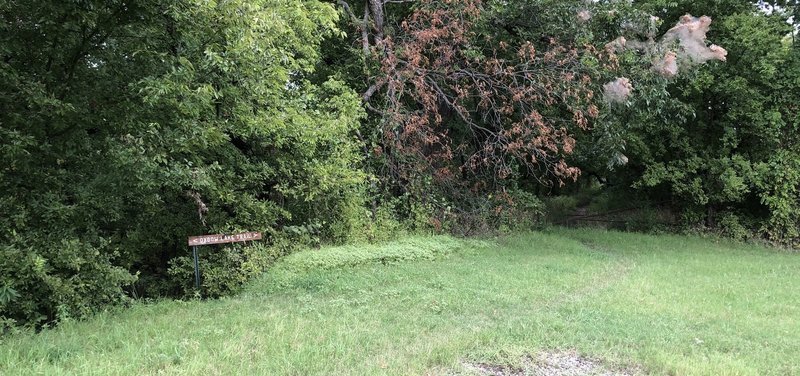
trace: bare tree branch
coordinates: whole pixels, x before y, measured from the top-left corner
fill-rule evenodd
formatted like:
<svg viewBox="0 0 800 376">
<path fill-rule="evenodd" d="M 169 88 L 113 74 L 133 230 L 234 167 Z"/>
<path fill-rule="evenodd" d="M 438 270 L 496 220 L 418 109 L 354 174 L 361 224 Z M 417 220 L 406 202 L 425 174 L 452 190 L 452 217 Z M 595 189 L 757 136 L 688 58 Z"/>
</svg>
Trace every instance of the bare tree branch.
<svg viewBox="0 0 800 376">
<path fill-rule="evenodd" d="M 351 6 L 346 1 L 342 0 L 337 0 L 337 4 L 338 4 L 344 9 L 347 14 L 351 19 L 352 22 L 357 25 L 361 23 L 359 19 L 354 13 L 352 10 Z"/>
</svg>

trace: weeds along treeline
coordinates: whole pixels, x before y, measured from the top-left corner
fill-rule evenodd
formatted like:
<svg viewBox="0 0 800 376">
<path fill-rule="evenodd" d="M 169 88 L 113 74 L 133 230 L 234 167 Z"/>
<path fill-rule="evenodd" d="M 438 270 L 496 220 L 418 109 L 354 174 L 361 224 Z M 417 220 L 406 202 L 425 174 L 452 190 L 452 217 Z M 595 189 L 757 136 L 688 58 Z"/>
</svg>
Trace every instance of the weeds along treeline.
<svg viewBox="0 0 800 376">
<path fill-rule="evenodd" d="M 530 227 L 542 221 L 547 195 L 573 191 L 590 178 L 616 195 L 669 205 L 687 226 L 706 225 L 738 237 L 753 236 L 786 243 L 797 242 L 800 177 L 799 63 L 790 16 L 799 9 L 792 3 L 754 5 L 732 0 L 707 4 L 653 1 L 632 2 L 427 0 L 413 2 L 284 0 L 230 1 L 87 1 L 70 2 L 36 1 L 0 3 L 0 158 L 0 315 L 4 325 L 38 326 L 85 315 L 132 298 L 193 295 L 187 235 L 262 230 L 266 239 L 257 245 L 229 246 L 202 254 L 204 297 L 233 293 L 247 280 L 299 246 L 381 240 L 406 232 L 450 232 L 463 235 Z"/>
</svg>

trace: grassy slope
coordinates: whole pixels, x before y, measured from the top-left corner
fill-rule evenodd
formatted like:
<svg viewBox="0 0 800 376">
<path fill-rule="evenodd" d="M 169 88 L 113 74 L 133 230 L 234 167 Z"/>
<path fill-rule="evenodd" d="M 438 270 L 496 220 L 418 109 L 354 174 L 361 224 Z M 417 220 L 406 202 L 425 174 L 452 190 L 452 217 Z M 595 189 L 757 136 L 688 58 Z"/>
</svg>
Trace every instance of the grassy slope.
<svg viewBox="0 0 800 376">
<path fill-rule="evenodd" d="M 460 370 L 460 359 L 511 363 L 540 349 L 573 349 L 620 366 L 637 365 L 652 374 L 706 375 L 800 375 L 800 256 L 729 243 L 675 236 L 651 236 L 587 230 L 556 230 L 546 233 L 519 235 L 491 243 L 460 244 L 449 238 L 414 239 L 403 243 L 372 249 L 373 253 L 389 255 L 377 263 L 350 267 L 306 270 L 321 265 L 320 252 L 331 252 L 339 264 L 350 265 L 367 261 L 360 252 L 353 258 L 346 255 L 355 248 L 316 251 L 291 258 L 239 296 L 216 301 L 170 302 L 140 306 L 33 335 L 20 335 L 0 339 L 0 374 L 254 374 L 287 375 L 444 374 Z M 425 249 L 421 257 L 438 256 L 433 260 L 394 262 L 403 249 Z"/>
</svg>

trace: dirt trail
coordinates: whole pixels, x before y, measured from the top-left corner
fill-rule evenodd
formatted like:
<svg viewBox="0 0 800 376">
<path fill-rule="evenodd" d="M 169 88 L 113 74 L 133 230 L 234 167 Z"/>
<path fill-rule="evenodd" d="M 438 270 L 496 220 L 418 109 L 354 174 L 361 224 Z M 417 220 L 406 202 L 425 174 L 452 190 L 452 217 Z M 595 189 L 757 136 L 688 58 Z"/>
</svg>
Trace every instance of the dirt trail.
<svg viewBox="0 0 800 376">
<path fill-rule="evenodd" d="M 488 376 L 630 376 L 646 374 L 641 369 L 617 369 L 608 366 L 601 360 L 582 356 L 574 351 L 545 351 L 532 356 L 525 357 L 519 364 L 515 366 L 473 362 L 464 362 L 462 365 L 467 374 L 455 374 L 459 376 L 473 375 Z M 554 310 L 598 294 L 625 279 L 636 266 L 633 262 L 620 256 L 611 250 L 599 245 L 583 240 L 579 240 L 589 252 L 596 252 L 607 257 L 608 261 L 604 268 L 593 276 L 581 287 L 575 290 L 567 291 L 537 309 Z"/>
<path fill-rule="evenodd" d="M 618 255 L 611 250 L 590 242 L 579 240 L 590 252 L 595 252 L 608 257 L 607 264 L 603 270 L 595 274 L 581 287 L 575 290 L 565 292 L 547 303 L 545 307 L 549 309 L 555 309 L 568 304 L 574 303 L 597 294 L 624 280 L 635 267 L 635 263 Z"/>
</svg>

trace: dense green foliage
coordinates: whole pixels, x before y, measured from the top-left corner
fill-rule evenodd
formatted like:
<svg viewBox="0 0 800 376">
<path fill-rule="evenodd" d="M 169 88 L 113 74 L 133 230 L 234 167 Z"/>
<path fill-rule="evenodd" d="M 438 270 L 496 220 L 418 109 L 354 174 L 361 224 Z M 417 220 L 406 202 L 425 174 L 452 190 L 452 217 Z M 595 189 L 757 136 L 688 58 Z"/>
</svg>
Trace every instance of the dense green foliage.
<svg viewBox="0 0 800 376">
<path fill-rule="evenodd" d="M 667 6 L 655 0 L 638 5 L 665 19 L 672 19 L 684 13 L 713 15 L 714 19 L 709 38 L 729 50 L 726 63 L 707 65 L 668 84 L 663 92 L 641 91 L 622 115 L 623 123 L 612 124 L 616 150 L 623 148 L 629 164 L 612 172 L 596 165 L 586 169 L 616 185 L 633 186 L 653 202 L 666 202 L 682 217 L 684 225 L 705 227 L 736 238 L 761 237 L 785 244 L 796 244 L 800 237 L 800 188 L 797 169 L 800 158 L 800 119 L 797 105 L 800 101 L 800 51 L 794 43 L 793 26 L 788 22 L 792 9 L 769 13 L 756 10 L 756 5 L 738 1 L 696 2 L 678 2 Z"/>
<path fill-rule="evenodd" d="M 221 296 L 234 292 L 280 258 L 303 246 L 382 241 L 407 232 L 468 235 L 533 228 L 545 218 L 565 218 L 594 201 L 582 198 L 551 198 L 590 186 L 603 200 L 647 207 L 625 228 L 645 231 L 666 212 L 686 227 L 708 229 L 736 238 L 757 238 L 792 246 L 800 242 L 800 50 L 796 41 L 800 10 L 795 2 L 688 1 L 422 0 L 413 2 L 376 0 L 324 2 L 319 0 L 33 1 L 0 0 L 0 159 L 0 287 L 1 325 L 41 325 L 87 315 L 107 305 L 128 302 L 132 297 Z M 262 231 L 266 239 L 259 243 L 202 249 L 203 286 L 194 292 L 186 236 L 229 232 Z M 694 41 L 717 56 L 689 63 L 684 55 L 674 73 L 665 62 L 685 41 L 670 38 L 673 26 L 712 22 L 707 18 L 681 17 L 687 13 L 714 18 L 707 36 Z M 402 257 L 386 250 L 339 260 L 345 264 Z"/>
<path fill-rule="evenodd" d="M 486 375 L 467 368 L 476 363 L 504 365 L 535 375 L 528 357 L 536 358 L 540 351 L 574 350 L 576 354 L 605 363 L 609 369 L 640 370 L 636 375 L 797 375 L 800 371 L 800 310 L 796 303 L 800 297 L 800 258 L 796 255 L 714 239 L 666 235 L 656 236 L 592 230 L 561 230 L 517 235 L 493 241 L 468 240 L 434 260 L 418 260 L 384 265 L 379 262 L 331 269 L 295 268 L 296 274 L 271 271 L 235 297 L 206 301 L 165 301 L 152 304 L 137 304 L 124 311 L 102 313 L 84 322 L 69 322 L 55 329 L 0 337 L 0 373 L 22 375 L 92 373 L 115 375 L 167 374 L 172 375 L 226 374 L 289 375 Z M 415 237 L 409 241 L 373 246 L 311 250 L 294 254 L 291 263 L 314 258 L 332 265 L 345 254 L 378 254 L 390 249 L 421 252 L 454 242 L 440 237 Z"/>
<path fill-rule="evenodd" d="M 178 292 L 191 280 L 182 278 L 187 266 L 179 256 L 186 255 L 186 235 L 256 229 L 271 234 L 292 223 L 329 223 L 341 221 L 342 207 L 364 175 L 354 168 L 359 161 L 351 132 L 362 115 L 356 95 L 339 81 L 309 82 L 318 57 L 318 47 L 325 38 L 336 38 L 336 12 L 329 4 L 299 1 L 157 2 L 4 2 L 2 11 L 2 101 L 0 154 L 6 162 L 0 171 L 0 234 L 2 285 L 7 292 L 0 304 L 2 316 L 24 323 L 39 323 L 58 318 L 77 317 L 123 297 L 123 287 L 140 278 L 131 293 L 155 296 Z M 229 251 L 215 254 L 211 262 L 225 265 L 220 275 L 253 267 L 248 254 Z M 222 291 L 240 283 L 216 282 L 210 269 L 205 282 Z M 168 262 L 179 279 L 166 281 Z"/>
</svg>

